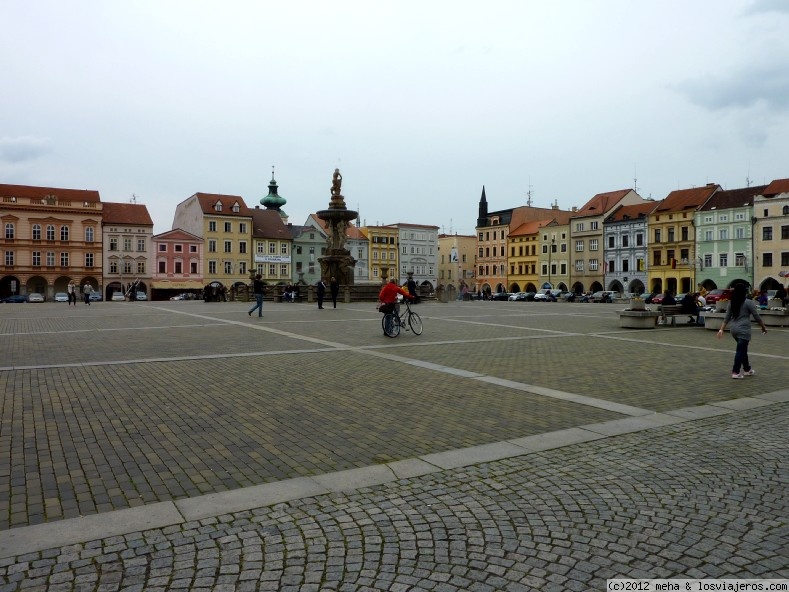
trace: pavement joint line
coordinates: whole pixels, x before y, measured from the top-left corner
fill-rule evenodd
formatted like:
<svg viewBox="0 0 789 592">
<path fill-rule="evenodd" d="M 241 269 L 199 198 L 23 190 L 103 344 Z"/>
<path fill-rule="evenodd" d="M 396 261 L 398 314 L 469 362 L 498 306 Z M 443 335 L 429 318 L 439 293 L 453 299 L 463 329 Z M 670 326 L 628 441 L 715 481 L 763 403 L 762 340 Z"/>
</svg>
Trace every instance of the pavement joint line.
<svg viewBox="0 0 789 592">
<path fill-rule="evenodd" d="M 650 345 L 678 348 L 691 349 L 699 351 L 720 352 L 730 353 L 732 348 L 718 348 L 669 343 L 653 342 L 649 342 Z M 590 337 L 638 343 L 643 346 L 644 342 L 636 339 L 619 337 L 613 334 L 601 333 L 591 333 L 586 335 Z M 768 353 L 761 353 L 749 351 L 748 353 L 749 357 L 756 357 L 769 358 L 783 360 L 789 360 L 789 356 L 780 355 Z M 649 329 L 645 329 L 641 331 L 652 331 Z"/>
<path fill-rule="evenodd" d="M 35 552 L 182 524 L 187 522 L 270 506 L 335 492 L 347 492 L 362 488 L 377 486 L 404 479 L 577 445 L 592 441 L 708 418 L 703 412 L 693 417 L 679 416 L 683 409 L 657 414 L 647 417 L 629 417 L 488 444 L 424 455 L 418 457 L 308 477 L 301 477 L 174 501 L 159 502 L 131 508 L 0 531 L 0 560 Z M 735 400 L 700 407 L 720 407 L 723 414 L 754 409 L 753 403 L 739 406 Z M 781 401 L 759 400 L 759 406 L 787 403 L 789 390 L 762 395 L 769 398 L 774 396 Z"/>
</svg>

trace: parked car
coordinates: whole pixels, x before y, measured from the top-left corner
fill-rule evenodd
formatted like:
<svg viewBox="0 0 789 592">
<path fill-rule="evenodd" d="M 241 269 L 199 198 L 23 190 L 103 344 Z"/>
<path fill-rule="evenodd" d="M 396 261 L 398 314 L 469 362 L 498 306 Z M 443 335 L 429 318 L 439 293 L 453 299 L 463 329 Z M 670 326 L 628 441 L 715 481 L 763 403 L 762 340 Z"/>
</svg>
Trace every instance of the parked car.
<svg viewBox="0 0 789 592">
<path fill-rule="evenodd" d="M 61 292 L 59 292 L 55 294 L 54 299 L 55 302 L 69 302 L 69 298 L 67 293 Z"/>
<path fill-rule="evenodd" d="M 186 299 L 184 294 L 179 294 L 169 298 L 171 299 L 168 300 L 175 301 L 179 301 L 184 300 Z"/>
<path fill-rule="evenodd" d="M 664 293 L 655 293 L 650 299 L 648 303 L 655 304 L 661 304 L 664 298 Z"/>
<path fill-rule="evenodd" d="M 548 292 L 544 291 L 540 291 L 540 292 L 535 293 L 533 299 L 535 302 L 540 301 L 546 302 L 547 301 L 551 301 L 552 297 Z"/>
<path fill-rule="evenodd" d="M 653 300 L 653 297 L 657 294 L 650 292 L 646 292 L 640 295 L 640 297 L 644 300 L 645 304 L 651 304 Z"/>
<path fill-rule="evenodd" d="M 509 293 L 505 292 L 499 292 L 492 294 L 491 300 L 500 301 L 507 301 L 509 297 Z"/>
<path fill-rule="evenodd" d="M 125 297 L 123 292 L 121 291 L 116 291 L 112 293 L 111 297 L 111 301 L 125 301 Z"/>
<path fill-rule="evenodd" d="M 43 303 L 45 300 L 42 294 L 33 292 L 28 294 L 28 302 L 35 303 Z"/>
<path fill-rule="evenodd" d="M 2 299 L 1 302 L 6 303 L 28 303 L 27 296 L 18 294 L 19 295 L 12 295 Z"/>
<path fill-rule="evenodd" d="M 144 301 L 148 300 L 146 293 L 141 291 L 137 291 L 139 292 L 136 292 L 136 300 L 140 301 Z"/>
<path fill-rule="evenodd" d="M 95 291 L 90 293 L 89 297 L 89 301 L 94 302 L 102 301 L 103 299 L 101 292 Z"/>
<path fill-rule="evenodd" d="M 720 300 L 730 300 L 732 295 L 733 291 L 732 289 L 714 289 L 705 296 L 705 300 L 708 305 L 716 303 Z"/>
<path fill-rule="evenodd" d="M 523 292 L 519 292 L 515 293 L 511 293 L 508 298 L 508 301 L 516 301 L 518 300 L 520 295 L 524 295 L 522 296 L 525 297 L 525 293 Z"/>
<path fill-rule="evenodd" d="M 618 297 L 618 293 L 610 291 L 599 291 L 594 293 L 593 293 L 589 300 L 595 303 L 612 303 L 614 298 Z"/>
</svg>

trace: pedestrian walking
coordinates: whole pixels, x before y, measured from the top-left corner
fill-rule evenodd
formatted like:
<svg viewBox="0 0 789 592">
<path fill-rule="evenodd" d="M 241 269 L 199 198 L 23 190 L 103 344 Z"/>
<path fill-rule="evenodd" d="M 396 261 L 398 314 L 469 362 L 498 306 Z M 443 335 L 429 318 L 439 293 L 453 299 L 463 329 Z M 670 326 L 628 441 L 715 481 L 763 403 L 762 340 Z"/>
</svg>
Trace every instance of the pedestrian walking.
<svg viewBox="0 0 789 592">
<path fill-rule="evenodd" d="M 67 286 L 68 305 L 71 306 L 72 302 L 76 308 L 77 295 L 76 297 L 76 287 L 73 281 L 70 281 Z"/>
<path fill-rule="evenodd" d="M 753 376 L 755 371 L 750 364 L 748 356 L 748 348 L 751 337 L 751 316 L 761 326 L 762 334 L 766 334 L 767 329 L 758 312 L 758 308 L 754 300 L 750 300 L 746 298 L 745 284 L 735 284 L 723 323 L 715 336 L 722 339 L 726 326 L 728 325 L 732 336 L 737 343 L 732 371 L 732 379 L 741 379 L 747 376 Z"/>
<path fill-rule="evenodd" d="M 92 287 L 87 281 L 84 285 L 83 290 L 84 301 L 86 305 L 90 306 L 90 296 L 93 291 Z"/>
<path fill-rule="evenodd" d="M 323 310 L 323 303 L 325 295 L 326 289 L 326 285 L 324 280 L 320 279 L 317 284 L 317 290 L 318 308 Z"/>
<path fill-rule="evenodd" d="M 262 318 L 262 307 L 265 289 L 261 274 L 257 274 L 253 281 L 253 291 L 256 301 L 256 305 L 247 312 L 250 317 L 257 308 L 259 314 L 257 315 Z"/>
<path fill-rule="evenodd" d="M 339 292 L 339 283 L 333 275 L 330 279 L 330 291 L 333 304 L 333 308 L 336 308 L 337 304 L 337 300 Z"/>
</svg>

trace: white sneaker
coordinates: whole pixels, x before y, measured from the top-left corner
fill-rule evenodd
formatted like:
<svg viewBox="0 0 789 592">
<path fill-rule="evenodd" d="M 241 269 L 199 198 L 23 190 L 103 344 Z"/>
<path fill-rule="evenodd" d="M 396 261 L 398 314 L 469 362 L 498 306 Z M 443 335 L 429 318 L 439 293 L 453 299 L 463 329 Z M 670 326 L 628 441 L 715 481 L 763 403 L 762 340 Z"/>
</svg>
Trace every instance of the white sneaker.
<svg viewBox="0 0 789 592">
<path fill-rule="evenodd" d="M 753 369 L 750 370 L 742 372 L 743 376 L 751 376 L 755 375 L 755 370 Z"/>
<path fill-rule="evenodd" d="M 741 373 L 732 373 L 731 379 L 740 379 L 744 378 L 744 375 Z"/>
</svg>

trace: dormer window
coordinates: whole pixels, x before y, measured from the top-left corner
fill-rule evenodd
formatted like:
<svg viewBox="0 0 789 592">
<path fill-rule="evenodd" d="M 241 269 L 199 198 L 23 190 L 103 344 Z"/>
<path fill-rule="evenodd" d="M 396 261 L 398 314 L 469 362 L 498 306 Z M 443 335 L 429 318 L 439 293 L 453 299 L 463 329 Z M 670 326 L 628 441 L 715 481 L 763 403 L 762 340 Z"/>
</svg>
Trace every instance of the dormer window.
<svg viewBox="0 0 789 592">
<path fill-rule="evenodd" d="M 215 211 L 217 212 L 221 212 L 222 210 L 222 203 L 220 202 L 216 202 L 214 208 Z"/>
<path fill-rule="evenodd" d="M 237 201 L 232 207 L 232 211 L 235 213 L 239 213 L 240 211 L 240 206 Z"/>
</svg>

